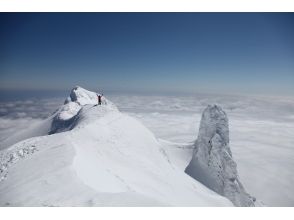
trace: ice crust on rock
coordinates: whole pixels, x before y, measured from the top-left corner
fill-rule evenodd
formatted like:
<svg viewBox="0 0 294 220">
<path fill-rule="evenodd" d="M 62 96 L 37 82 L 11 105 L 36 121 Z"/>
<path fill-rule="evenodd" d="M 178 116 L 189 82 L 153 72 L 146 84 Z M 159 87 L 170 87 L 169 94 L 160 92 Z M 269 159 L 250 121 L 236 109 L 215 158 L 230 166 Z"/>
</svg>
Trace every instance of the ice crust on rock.
<svg viewBox="0 0 294 220">
<path fill-rule="evenodd" d="M 245 190 L 240 181 L 238 175 L 236 162 L 233 159 L 229 144 L 229 130 L 228 117 L 219 105 L 209 105 L 204 111 L 202 115 L 198 136 L 196 141 L 192 159 L 186 169 L 185 172 L 195 179 L 199 181 L 214 191 L 226 197 L 233 202 L 234 205 L 239 206 L 254 206 L 255 198 L 251 197 Z"/>
</svg>

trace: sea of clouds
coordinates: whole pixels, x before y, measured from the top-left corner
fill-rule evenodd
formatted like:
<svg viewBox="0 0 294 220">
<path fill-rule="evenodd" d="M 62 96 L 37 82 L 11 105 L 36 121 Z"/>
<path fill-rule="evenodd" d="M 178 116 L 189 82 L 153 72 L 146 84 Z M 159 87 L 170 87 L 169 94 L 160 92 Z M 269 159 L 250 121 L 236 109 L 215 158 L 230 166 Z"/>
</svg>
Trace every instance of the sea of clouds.
<svg viewBox="0 0 294 220">
<path fill-rule="evenodd" d="M 14 101 L 0 101 L 0 142 L 14 133 L 26 128 L 36 123 L 41 121 L 51 115 L 62 103 L 63 99 L 61 98 L 46 98 L 42 99 L 38 98 L 30 99 L 26 99 Z"/>
<path fill-rule="evenodd" d="M 294 189 L 292 185 L 294 179 L 294 98 L 284 97 L 255 97 L 231 95 L 206 95 L 202 94 L 191 96 L 157 96 L 112 94 L 107 97 L 118 106 L 120 110 L 137 118 L 151 130 L 160 139 L 185 144 L 193 142 L 197 136 L 202 111 L 209 104 L 219 104 L 226 112 L 229 118 L 230 134 L 230 145 L 235 159 L 237 163 L 240 177 L 247 191 L 270 206 L 294 206 Z M 64 102 L 63 98 L 25 99 L 16 101 L 0 101 L 0 142 L 10 135 L 44 119 L 50 115 Z"/>
</svg>

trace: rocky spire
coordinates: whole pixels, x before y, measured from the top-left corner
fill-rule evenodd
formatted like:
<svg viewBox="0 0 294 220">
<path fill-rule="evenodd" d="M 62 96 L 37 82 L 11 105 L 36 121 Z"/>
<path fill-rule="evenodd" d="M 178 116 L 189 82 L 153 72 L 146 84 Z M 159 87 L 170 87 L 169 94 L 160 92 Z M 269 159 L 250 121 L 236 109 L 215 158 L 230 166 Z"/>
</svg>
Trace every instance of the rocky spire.
<svg viewBox="0 0 294 220">
<path fill-rule="evenodd" d="M 251 197 L 245 190 L 239 180 L 236 163 L 233 159 L 229 144 L 229 132 L 228 119 L 226 114 L 218 105 L 209 105 L 204 111 L 202 115 L 198 136 L 198 137 L 195 143 L 195 148 L 192 159 L 185 171 L 188 174 L 208 187 L 221 195 L 226 197 L 233 202 L 234 205 L 239 206 L 254 206 L 255 198 Z"/>
</svg>

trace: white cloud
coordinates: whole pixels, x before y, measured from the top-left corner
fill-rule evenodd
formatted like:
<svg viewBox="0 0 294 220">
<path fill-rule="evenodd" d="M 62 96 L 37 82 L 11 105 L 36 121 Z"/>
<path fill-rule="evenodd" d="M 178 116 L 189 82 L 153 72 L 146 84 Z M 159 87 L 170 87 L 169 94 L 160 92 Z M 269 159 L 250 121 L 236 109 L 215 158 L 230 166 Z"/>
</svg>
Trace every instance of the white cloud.
<svg viewBox="0 0 294 220">
<path fill-rule="evenodd" d="M 54 98 L 50 99 L 44 99 L 26 100 L 10 102 L 0 102 L 0 142 L 12 134 L 26 128 L 34 123 L 38 122 L 47 117 L 63 103 L 63 99 Z"/>
</svg>

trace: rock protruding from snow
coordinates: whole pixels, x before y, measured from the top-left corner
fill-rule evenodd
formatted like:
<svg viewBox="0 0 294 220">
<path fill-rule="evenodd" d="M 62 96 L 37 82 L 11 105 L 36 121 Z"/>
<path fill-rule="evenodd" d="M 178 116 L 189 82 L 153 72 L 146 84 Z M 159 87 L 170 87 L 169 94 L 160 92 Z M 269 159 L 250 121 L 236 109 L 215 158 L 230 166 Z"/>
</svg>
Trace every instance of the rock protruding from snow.
<svg viewBox="0 0 294 220">
<path fill-rule="evenodd" d="M 209 105 L 204 111 L 202 115 L 198 136 L 196 141 L 192 159 L 185 172 L 211 189 L 229 199 L 237 206 L 254 206 L 255 198 L 251 197 L 245 190 L 239 180 L 237 170 L 237 165 L 233 159 L 229 144 L 229 132 L 228 119 L 226 114 L 218 105 Z"/>
</svg>

